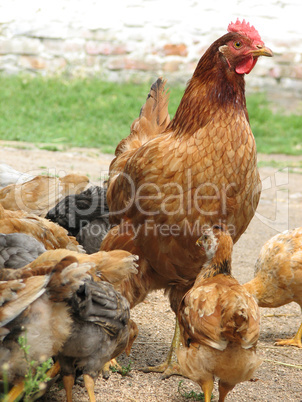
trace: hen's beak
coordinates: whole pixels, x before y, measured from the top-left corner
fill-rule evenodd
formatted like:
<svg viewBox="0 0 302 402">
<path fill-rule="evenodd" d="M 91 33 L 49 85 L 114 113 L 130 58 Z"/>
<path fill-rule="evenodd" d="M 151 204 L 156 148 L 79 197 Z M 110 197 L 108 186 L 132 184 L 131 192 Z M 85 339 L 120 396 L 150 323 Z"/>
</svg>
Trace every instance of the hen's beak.
<svg viewBox="0 0 302 402">
<path fill-rule="evenodd" d="M 255 57 L 263 56 L 272 57 L 273 55 L 273 51 L 268 48 L 264 46 L 258 45 L 257 44 L 257 49 L 252 50 L 250 53 Z"/>
<path fill-rule="evenodd" d="M 198 238 L 195 244 L 200 247 L 202 246 L 201 239 L 200 237 L 199 240 Z"/>
</svg>

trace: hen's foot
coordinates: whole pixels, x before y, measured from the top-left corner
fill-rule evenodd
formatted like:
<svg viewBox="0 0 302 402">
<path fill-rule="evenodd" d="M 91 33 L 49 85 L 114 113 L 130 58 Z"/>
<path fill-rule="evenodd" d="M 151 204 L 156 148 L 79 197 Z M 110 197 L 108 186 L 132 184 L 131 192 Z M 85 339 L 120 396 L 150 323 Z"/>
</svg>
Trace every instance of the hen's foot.
<svg viewBox="0 0 302 402">
<path fill-rule="evenodd" d="M 173 375 L 181 375 L 180 368 L 176 354 L 176 351 L 179 346 L 180 340 L 180 333 L 178 320 L 176 319 L 175 331 L 174 334 L 168 355 L 165 361 L 161 364 L 157 366 L 146 367 L 137 369 L 146 373 L 150 372 L 154 372 L 163 373 L 162 377 L 160 378 L 164 379 L 168 378 Z"/>
<path fill-rule="evenodd" d="M 164 374 L 160 377 L 163 379 L 167 379 L 173 375 L 182 375 L 180 371 L 180 367 L 177 361 L 174 362 L 170 361 L 169 363 L 168 358 L 166 361 L 161 364 L 157 366 L 150 366 L 146 367 L 137 369 L 146 373 L 153 372 L 161 373 Z"/>
</svg>

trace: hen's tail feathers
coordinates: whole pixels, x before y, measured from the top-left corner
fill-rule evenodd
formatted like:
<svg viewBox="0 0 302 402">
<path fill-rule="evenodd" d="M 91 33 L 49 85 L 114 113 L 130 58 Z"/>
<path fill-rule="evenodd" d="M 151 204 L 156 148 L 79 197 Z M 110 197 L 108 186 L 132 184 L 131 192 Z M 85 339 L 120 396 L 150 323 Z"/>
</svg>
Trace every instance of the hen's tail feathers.
<svg viewBox="0 0 302 402">
<path fill-rule="evenodd" d="M 166 81 L 159 77 L 156 82 L 153 83 L 144 105 L 142 106 L 139 117 L 135 119 L 131 126 L 131 132 L 129 136 L 121 141 L 116 148 L 115 155 L 117 156 L 127 151 L 135 150 L 149 140 L 164 132 L 170 121 L 170 118 L 168 112 L 168 94 L 165 88 Z"/>
</svg>

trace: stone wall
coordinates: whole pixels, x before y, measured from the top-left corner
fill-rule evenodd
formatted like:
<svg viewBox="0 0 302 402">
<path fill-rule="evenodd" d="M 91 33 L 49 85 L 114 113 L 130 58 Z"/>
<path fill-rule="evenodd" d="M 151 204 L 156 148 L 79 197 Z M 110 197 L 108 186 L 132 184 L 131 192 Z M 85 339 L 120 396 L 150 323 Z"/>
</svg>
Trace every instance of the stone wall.
<svg viewBox="0 0 302 402">
<path fill-rule="evenodd" d="M 167 0 L 63 0 L 59 1 L 41 0 L 1 0 L 0 5 L 0 70 L 10 74 L 24 71 L 36 74 L 65 74 L 72 76 L 83 76 L 96 75 L 101 78 L 118 81 L 131 79 L 140 81 L 153 79 L 160 75 L 167 77 L 169 81 L 178 80 L 187 81 L 194 69 L 198 60 L 207 47 L 217 38 L 226 32 L 228 23 L 233 20 L 245 18 L 255 25 L 266 45 L 274 51 L 275 55 L 273 59 L 261 58 L 247 81 L 251 86 L 262 87 L 277 87 L 292 91 L 302 90 L 302 5 L 301 0 L 278 1 L 274 0 L 261 1 L 255 0 L 213 0 L 209 2 L 202 0 L 171 1 Z"/>
</svg>

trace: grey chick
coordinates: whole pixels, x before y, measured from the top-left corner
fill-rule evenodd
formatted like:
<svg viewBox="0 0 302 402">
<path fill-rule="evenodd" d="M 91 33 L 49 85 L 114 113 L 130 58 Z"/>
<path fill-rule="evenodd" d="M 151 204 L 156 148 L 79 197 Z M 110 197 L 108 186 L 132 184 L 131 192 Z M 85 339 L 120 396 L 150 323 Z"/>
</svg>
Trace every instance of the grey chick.
<svg viewBox="0 0 302 402">
<path fill-rule="evenodd" d="M 33 237 L 29 235 L 22 233 L 14 233 L 6 234 L 0 233 L 0 268 L 11 268 L 15 269 L 23 267 L 37 258 L 38 256 L 46 251 L 45 246 Z"/>
<path fill-rule="evenodd" d="M 90 402 L 95 402 L 94 387 L 94 383 L 106 362 L 120 355 L 128 345 L 131 325 L 128 301 L 107 282 L 95 282 L 87 280 L 78 290 L 72 299 L 71 305 L 72 319 L 73 321 L 71 333 L 58 356 L 59 363 L 61 367 L 61 372 L 68 402 L 72 400 L 72 388 L 76 376 L 83 374 L 85 386 L 88 392 Z"/>
</svg>

